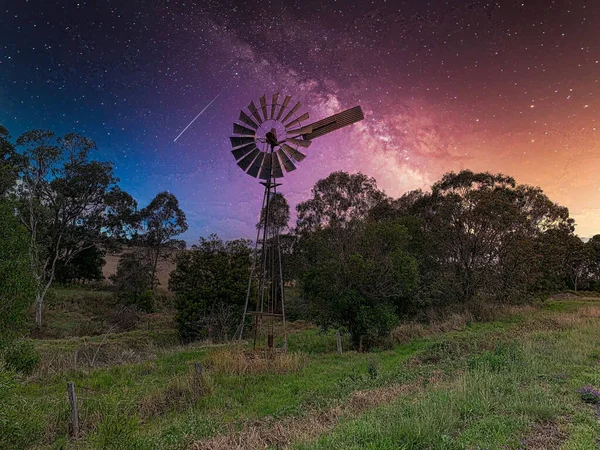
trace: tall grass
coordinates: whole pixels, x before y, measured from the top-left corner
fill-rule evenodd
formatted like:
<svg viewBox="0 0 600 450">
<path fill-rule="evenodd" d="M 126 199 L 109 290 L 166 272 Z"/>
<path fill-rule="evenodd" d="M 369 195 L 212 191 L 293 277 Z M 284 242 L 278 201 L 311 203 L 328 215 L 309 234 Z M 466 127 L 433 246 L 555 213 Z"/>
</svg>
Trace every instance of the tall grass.
<svg viewBox="0 0 600 450">
<path fill-rule="evenodd" d="M 267 350 L 259 351 L 239 349 L 235 347 L 228 347 L 216 351 L 209 354 L 205 361 L 207 368 L 211 371 L 222 374 L 235 375 L 243 375 L 272 373 L 283 374 L 298 371 L 306 361 L 306 357 L 303 354 L 290 352 L 284 353 L 277 351 Z"/>
<path fill-rule="evenodd" d="M 280 429 L 281 442 L 307 448 L 478 448 L 517 447 L 530 438 L 532 427 L 550 431 L 567 448 L 586 448 L 600 433 L 592 408 L 579 399 L 575 390 L 584 385 L 599 386 L 600 330 L 594 304 L 567 311 L 539 310 L 485 324 L 455 322 L 446 332 L 424 328 L 420 337 L 391 349 L 365 354 L 346 352 L 340 357 L 335 353 L 335 337 L 304 326 L 294 336 L 296 348 L 310 349 L 301 355 L 292 352 L 279 361 L 261 355 L 256 364 L 224 347 L 199 345 L 166 347 L 144 359 L 115 366 L 99 366 L 83 370 L 72 368 L 13 382 L 0 399 L 0 448 L 17 448 L 62 446 L 66 448 L 183 448 L 194 444 L 203 449 L 208 442 L 250 442 L 250 434 Z M 68 437 L 68 409 L 65 390 L 66 381 L 74 381 L 79 397 L 83 434 L 77 442 Z M 116 346 L 121 338 L 134 346 L 136 339 L 151 338 L 153 331 L 136 330 L 106 338 Z M 71 353 L 82 342 L 81 338 L 42 342 L 50 352 L 55 345 Z M 193 367 L 199 361 L 205 366 L 205 384 L 197 384 Z M 89 338 L 90 342 L 100 343 L 102 336 Z"/>
</svg>

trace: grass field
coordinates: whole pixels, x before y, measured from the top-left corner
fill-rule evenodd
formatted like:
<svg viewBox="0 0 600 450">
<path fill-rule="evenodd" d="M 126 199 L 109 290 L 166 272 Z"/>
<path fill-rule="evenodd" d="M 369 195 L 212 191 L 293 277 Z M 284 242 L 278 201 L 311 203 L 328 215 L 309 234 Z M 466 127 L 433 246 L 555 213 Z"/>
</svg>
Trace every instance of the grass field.
<svg viewBox="0 0 600 450">
<path fill-rule="evenodd" d="M 233 348 L 199 343 L 179 347 L 171 324 L 163 315 L 146 319 L 129 331 L 86 337 L 67 337 L 35 341 L 43 356 L 42 366 L 31 376 L 5 389 L 7 406 L 0 414 L 0 448 L 177 448 L 220 449 L 240 448 L 357 449 L 480 449 L 520 448 L 543 449 L 594 449 L 598 446 L 600 409 L 583 402 L 576 390 L 585 385 L 600 386 L 600 299 L 569 298 L 551 301 L 537 308 L 516 309 L 489 323 L 466 323 L 459 320 L 427 328 L 406 326 L 398 334 L 403 342 L 390 349 L 361 354 L 354 352 L 336 353 L 334 334 L 322 334 L 308 323 L 294 323 L 287 358 L 247 360 Z M 69 437 L 69 413 L 66 392 L 67 380 L 76 383 L 82 434 L 76 439 Z M 205 367 L 200 377 L 194 371 L 196 361 Z"/>
</svg>

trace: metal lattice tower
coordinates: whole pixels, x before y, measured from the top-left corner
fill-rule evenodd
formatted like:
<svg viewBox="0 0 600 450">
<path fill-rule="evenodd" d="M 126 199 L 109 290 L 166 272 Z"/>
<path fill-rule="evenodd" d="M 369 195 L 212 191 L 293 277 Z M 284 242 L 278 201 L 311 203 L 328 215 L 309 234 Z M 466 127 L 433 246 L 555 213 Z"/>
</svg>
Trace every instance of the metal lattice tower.
<svg viewBox="0 0 600 450">
<path fill-rule="evenodd" d="M 232 125 L 235 136 L 230 137 L 233 155 L 239 167 L 250 176 L 262 179 L 261 183 L 264 187 L 263 199 L 246 298 L 242 320 L 237 332 L 238 340 L 242 339 L 247 318 L 254 318 L 254 348 L 260 347 L 263 333 L 266 329 L 268 349 L 274 347 L 275 321 L 282 321 L 283 339 L 283 350 L 287 350 L 287 339 L 285 317 L 284 285 L 280 242 L 278 225 L 272 221 L 272 200 L 277 193 L 277 187 L 281 186 L 277 179 L 283 178 L 284 171 L 291 172 L 307 156 L 303 153 L 310 146 L 313 139 L 361 120 L 365 117 L 359 105 L 311 124 L 305 124 L 309 119 L 308 112 L 300 113 L 303 105 L 299 102 L 291 102 L 291 96 L 285 96 L 281 101 L 279 93 L 274 93 L 269 104 L 264 94 L 259 100 L 260 110 L 252 100 L 245 111 L 241 111 L 237 122 Z"/>
</svg>

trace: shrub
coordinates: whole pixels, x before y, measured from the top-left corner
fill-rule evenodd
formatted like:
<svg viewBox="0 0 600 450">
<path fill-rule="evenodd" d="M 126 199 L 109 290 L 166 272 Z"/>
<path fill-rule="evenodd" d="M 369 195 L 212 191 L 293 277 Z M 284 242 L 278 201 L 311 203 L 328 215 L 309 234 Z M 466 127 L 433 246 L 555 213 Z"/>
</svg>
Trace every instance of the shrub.
<svg viewBox="0 0 600 450">
<path fill-rule="evenodd" d="M 176 259 L 176 269 L 170 274 L 169 289 L 175 293 L 176 319 L 183 341 L 191 341 L 207 338 L 219 341 L 227 340 L 234 333 L 242 314 L 250 274 L 251 254 L 248 240 L 224 241 L 212 234 L 208 239 L 200 238 L 200 244 L 189 251 L 180 253 Z"/>
<path fill-rule="evenodd" d="M 33 296 L 34 283 L 31 273 L 31 268 L 28 253 L 29 244 L 27 232 L 14 215 L 14 211 L 10 204 L 0 198 L 0 338 L 13 338 L 24 328 L 27 318 L 27 310 Z"/>
<path fill-rule="evenodd" d="M 130 305 L 136 305 L 142 310 L 146 312 L 153 312 L 155 308 L 155 299 L 153 291 L 151 290 L 152 282 L 151 267 L 138 253 L 131 252 L 122 255 L 119 261 L 116 274 L 112 275 L 110 279 L 114 284 L 119 299 Z"/>
<path fill-rule="evenodd" d="M 39 353 L 31 341 L 23 340 L 12 341 L 4 350 L 3 353 L 6 368 L 25 375 L 31 375 L 40 362 L 40 355 Z"/>
<path fill-rule="evenodd" d="M 140 294 L 131 297 L 131 301 L 130 303 L 135 305 L 139 307 L 142 311 L 150 313 L 154 311 L 156 303 L 155 298 L 154 292 L 148 288 L 147 290 Z"/>
</svg>

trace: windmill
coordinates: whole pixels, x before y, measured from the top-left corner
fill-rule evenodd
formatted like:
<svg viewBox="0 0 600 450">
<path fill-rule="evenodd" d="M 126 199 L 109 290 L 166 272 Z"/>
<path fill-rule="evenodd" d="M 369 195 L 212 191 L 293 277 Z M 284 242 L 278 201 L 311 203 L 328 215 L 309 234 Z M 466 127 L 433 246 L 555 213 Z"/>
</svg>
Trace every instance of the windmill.
<svg viewBox="0 0 600 450">
<path fill-rule="evenodd" d="M 233 148 L 231 152 L 240 168 L 251 177 L 262 179 L 260 183 L 264 188 L 260 222 L 257 227 L 257 234 L 250 277 L 247 290 L 243 317 L 237 333 L 240 342 L 243 335 L 245 322 L 249 316 L 254 318 L 254 347 L 260 346 L 262 337 L 263 325 L 267 327 L 267 345 L 270 349 L 274 347 L 274 322 L 280 320 L 283 326 L 283 351 L 287 349 L 287 340 L 285 319 L 284 288 L 279 229 L 273 222 L 271 208 L 279 186 L 277 180 L 283 178 L 284 172 L 293 172 L 306 157 L 305 153 L 314 139 L 364 119 L 362 108 L 358 106 L 309 124 L 309 112 L 301 113 L 302 103 L 293 101 L 291 95 L 281 96 L 275 92 L 269 102 L 264 94 L 259 100 L 258 107 L 252 100 L 246 110 L 241 110 L 238 121 L 233 123 L 233 135 L 230 139 Z M 248 311 L 251 297 L 256 301 L 254 311 Z"/>
</svg>

